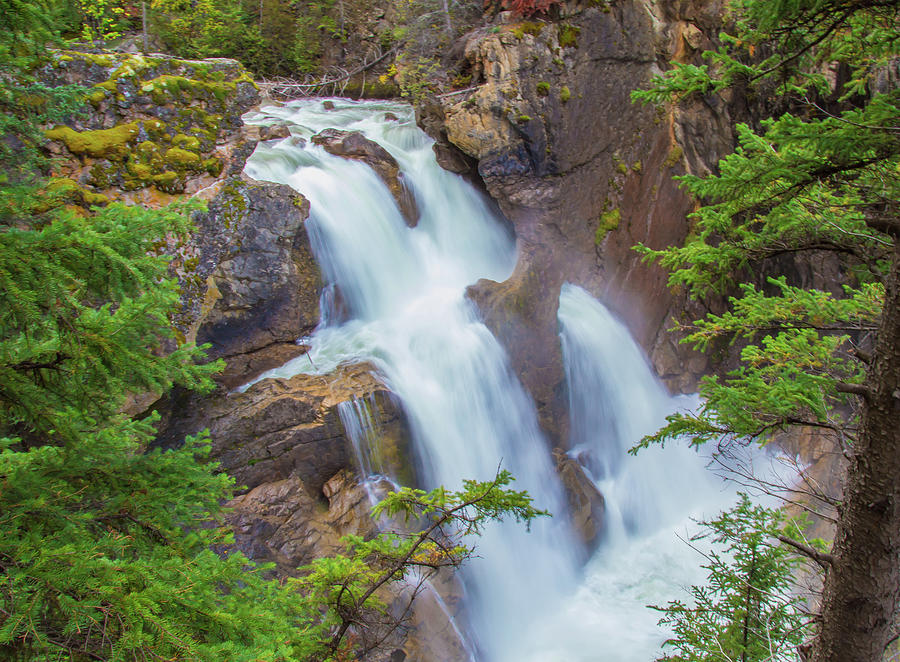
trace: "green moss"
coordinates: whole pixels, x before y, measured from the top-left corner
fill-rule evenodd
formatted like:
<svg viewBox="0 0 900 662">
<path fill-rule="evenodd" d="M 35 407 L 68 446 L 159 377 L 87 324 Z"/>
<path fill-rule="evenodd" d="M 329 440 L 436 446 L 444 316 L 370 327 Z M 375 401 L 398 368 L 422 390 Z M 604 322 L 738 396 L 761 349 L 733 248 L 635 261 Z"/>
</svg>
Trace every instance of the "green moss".
<svg viewBox="0 0 900 662">
<path fill-rule="evenodd" d="M 517 117 L 516 121 L 519 123 L 523 124 L 529 122 L 533 119 L 532 117 L 526 114 L 522 114 Z"/>
<path fill-rule="evenodd" d="M 664 167 L 669 168 L 673 167 L 683 159 L 683 148 L 679 145 L 675 144 L 670 150 L 665 161 L 663 162 Z"/>
<path fill-rule="evenodd" d="M 83 60 L 102 67 L 111 67 L 115 66 L 116 62 L 114 58 L 111 54 L 98 54 L 72 51 L 68 51 L 65 56 L 72 60 L 76 58 Z"/>
<path fill-rule="evenodd" d="M 628 170 L 628 169 L 625 163 L 620 161 L 617 161 L 616 166 L 616 171 L 621 174 L 623 175 L 627 174 Z"/>
<path fill-rule="evenodd" d="M 107 92 L 114 95 L 118 92 L 118 85 L 116 79 L 111 79 L 94 85 L 94 87 Z"/>
<path fill-rule="evenodd" d="M 537 83 L 536 88 L 537 94 L 542 97 L 548 96 L 550 91 L 550 84 L 546 82 L 542 81 Z"/>
<path fill-rule="evenodd" d="M 139 155 L 146 156 L 150 156 L 157 153 L 160 147 L 154 142 L 150 141 L 143 141 L 136 147 L 136 151 Z"/>
<path fill-rule="evenodd" d="M 54 197 L 58 197 L 64 201 L 84 206 L 101 206 L 109 203 L 109 199 L 107 196 L 93 192 L 69 178 L 52 178 L 47 182 L 46 189 L 47 193 Z"/>
<path fill-rule="evenodd" d="M 642 170 L 642 163 L 639 159 L 638 161 L 634 162 L 631 167 L 632 171 L 638 174 L 640 174 Z"/>
<path fill-rule="evenodd" d="M 102 206 L 108 204 L 110 201 L 108 197 L 102 194 L 92 192 L 82 188 L 80 191 L 83 201 L 88 205 L 93 206 Z"/>
<path fill-rule="evenodd" d="M 537 37 L 539 36 L 545 24 L 538 22 L 525 21 L 511 26 L 509 29 L 516 38 L 520 40 L 527 34 Z"/>
<path fill-rule="evenodd" d="M 126 145 L 138 135 L 139 129 L 137 122 L 130 122 L 107 129 L 79 132 L 65 126 L 60 126 L 45 132 L 48 139 L 63 142 L 71 153 L 79 155 L 86 155 L 94 158 L 121 157 L 126 153 Z"/>
<path fill-rule="evenodd" d="M 89 172 L 89 180 L 92 185 L 97 188 L 104 189 L 109 188 L 116 181 L 118 172 L 118 167 L 109 161 L 105 160 L 100 160 L 92 166 Z"/>
<path fill-rule="evenodd" d="M 222 160 L 217 158 L 212 158 L 202 161 L 202 168 L 213 177 L 218 177 L 224 166 Z"/>
<path fill-rule="evenodd" d="M 151 182 L 154 175 L 154 169 L 149 165 L 145 163 L 133 162 L 129 162 L 126 167 L 127 171 L 137 180 L 140 182 L 147 183 Z"/>
<path fill-rule="evenodd" d="M 87 99 L 92 105 L 95 109 L 99 107 L 101 103 L 106 99 L 106 93 L 103 89 L 99 89 L 87 95 Z"/>
<path fill-rule="evenodd" d="M 618 228 L 620 221 L 620 210 L 618 208 L 605 212 L 601 214 L 595 236 L 595 244 L 599 245 L 608 234 Z"/>
<path fill-rule="evenodd" d="M 172 147 L 165 154 L 165 162 L 177 169 L 198 169 L 201 165 L 201 158 L 197 153 L 188 151 L 177 147 Z"/>
<path fill-rule="evenodd" d="M 200 150 L 200 140 L 196 137 L 183 134 L 178 134 L 173 137 L 172 142 L 173 145 L 182 149 L 195 152 Z"/>
<path fill-rule="evenodd" d="M 560 101 L 563 103 L 567 103 L 571 97 L 571 92 L 568 86 L 563 86 L 560 90 Z"/>
<path fill-rule="evenodd" d="M 564 48 L 572 48 L 577 47 L 577 40 L 580 34 L 580 29 L 579 27 L 566 24 L 563 24 L 558 27 L 558 41 L 560 46 Z"/>
<path fill-rule="evenodd" d="M 199 111 L 201 115 L 199 121 L 210 131 L 218 132 L 224 117 L 222 115 L 206 113 L 202 111 Z"/>
<path fill-rule="evenodd" d="M 166 171 L 152 177 L 153 184 L 162 191 L 167 192 L 177 192 L 180 187 L 180 182 L 179 175 L 172 171 Z"/>
</svg>

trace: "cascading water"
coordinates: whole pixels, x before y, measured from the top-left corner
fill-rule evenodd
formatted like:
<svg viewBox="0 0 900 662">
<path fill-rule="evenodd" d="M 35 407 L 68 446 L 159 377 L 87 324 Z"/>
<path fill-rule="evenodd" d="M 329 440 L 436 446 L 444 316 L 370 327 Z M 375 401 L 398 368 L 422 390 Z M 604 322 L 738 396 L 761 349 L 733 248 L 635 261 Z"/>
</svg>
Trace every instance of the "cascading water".
<svg viewBox="0 0 900 662">
<path fill-rule="evenodd" d="M 566 506 L 547 446 L 538 429 L 533 404 L 511 371 L 505 354 L 464 296 L 465 287 L 481 278 L 503 281 L 515 263 L 514 241 L 475 190 L 435 164 L 429 139 L 415 128 L 410 109 L 397 104 L 335 100 L 336 110 L 325 110 L 321 101 L 310 100 L 267 109 L 245 119 L 256 124 L 287 124 L 293 136 L 276 144 L 262 143 L 246 165 L 250 177 L 292 185 L 312 202 L 307 227 L 316 256 L 329 282 L 341 293 L 348 315 L 328 315 L 311 340 L 311 352 L 263 376 L 289 376 L 299 372 L 328 371 L 344 360 L 371 360 L 401 400 L 410 422 L 424 486 L 457 487 L 463 478 L 490 479 L 501 463 L 517 477 L 517 489 L 528 489 L 539 506 L 561 514 Z M 725 500 L 695 454 L 675 449 L 649 451 L 631 459 L 624 451 L 643 435 L 655 429 L 674 405 L 657 384 L 626 330 L 582 290 L 567 285 L 561 294 L 559 314 L 572 409 L 573 446 L 607 498 L 607 541 L 583 571 L 579 571 L 572 535 L 561 516 L 540 521 L 529 533 L 514 523 L 487 528 L 464 575 L 473 656 L 481 662 L 590 660 L 641 662 L 652 659 L 665 635 L 644 605 L 674 597 L 678 586 L 697 579 L 696 557 L 673 537 L 673 528 L 684 524 L 691 509 L 706 502 L 718 510 Z M 331 155 L 304 140 L 324 128 L 360 130 L 395 156 L 422 212 L 418 227 L 408 229 L 386 187 L 367 166 Z M 387 111 L 400 119 L 386 122 Z M 678 495 L 694 493 L 693 502 Z"/>
<path fill-rule="evenodd" d="M 571 422 L 570 449 L 578 456 L 605 496 L 607 508 L 607 538 L 614 540 L 658 530 L 660 526 L 691 511 L 694 506 L 719 493 L 719 485 L 711 483 L 704 459 L 682 445 L 674 444 L 667 449 L 653 448 L 642 451 L 638 457 L 629 456 L 628 450 L 645 435 L 653 433 L 665 424 L 665 416 L 678 408 L 689 409 L 697 404 L 692 398 L 671 398 L 654 376 L 643 355 L 625 327 L 602 305 L 581 288 L 566 283 L 561 290 L 558 318 L 568 387 Z"/>
<path fill-rule="evenodd" d="M 517 477 L 517 489 L 527 489 L 541 507 L 560 513 L 565 506 L 547 447 L 537 425 L 533 405 L 510 369 L 505 354 L 464 296 L 465 287 L 481 278 L 505 280 L 515 263 L 514 241 L 477 192 L 456 176 L 441 170 L 434 160 L 429 139 L 415 127 L 408 107 L 341 102 L 335 111 L 324 111 L 321 102 L 305 102 L 271 110 L 268 121 L 284 121 L 299 138 L 329 127 L 362 130 L 396 157 L 416 197 L 421 216 L 417 228 L 408 229 L 386 187 L 367 166 L 330 155 L 317 146 L 288 139 L 275 146 L 262 145 L 248 163 L 247 172 L 254 178 L 291 184 L 311 201 L 311 217 L 307 224 L 315 253 L 328 279 L 337 286 L 349 309 L 351 321 L 316 331 L 310 355 L 283 366 L 275 374 L 288 375 L 311 367 L 327 371 L 346 358 L 372 360 L 405 406 L 424 483 L 457 487 L 463 478 L 491 479 L 501 464 Z M 518 648 L 522 628 L 545 617 L 576 584 L 575 556 L 567 542 L 569 533 L 562 517 L 537 522 L 530 533 L 512 522 L 489 527 L 478 542 L 478 556 L 466 568 L 467 609 L 479 658 L 495 661 L 520 659 L 526 650 Z M 401 118 L 395 122 L 384 122 L 387 109 Z"/>
</svg>

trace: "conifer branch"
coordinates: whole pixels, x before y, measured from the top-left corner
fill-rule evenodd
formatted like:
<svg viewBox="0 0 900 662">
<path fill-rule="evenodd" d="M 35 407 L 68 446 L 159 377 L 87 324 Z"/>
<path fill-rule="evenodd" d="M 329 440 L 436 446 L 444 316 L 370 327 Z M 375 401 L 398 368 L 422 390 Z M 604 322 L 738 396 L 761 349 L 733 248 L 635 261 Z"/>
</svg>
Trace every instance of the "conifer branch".
<svg viewBox="0 0 900 662">
<path fill-rule="evenodd" d="M 805 544 L 781 534 L 776 536 L 778 540 L 788 545 L 817 563 L 826 570 L 832 565 L 833 561 L 832 555 L 815 549 Z"/>
<path fill-rule="evenodd" d="M 857 395 L 862 397 L 868 400 L 871 395 L 870 391 L 865 385 L 848 383 L 838 381 L 840 382 L 835 382 L 835 388 L 838 392 Z"/>
</svg>

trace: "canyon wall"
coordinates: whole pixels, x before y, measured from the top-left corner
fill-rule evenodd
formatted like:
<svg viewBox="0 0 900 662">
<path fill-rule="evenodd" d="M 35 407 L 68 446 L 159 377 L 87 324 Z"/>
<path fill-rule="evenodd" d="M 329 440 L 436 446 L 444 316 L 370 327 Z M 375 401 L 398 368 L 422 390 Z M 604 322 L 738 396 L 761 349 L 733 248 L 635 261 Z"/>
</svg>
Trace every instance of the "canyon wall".
<svg viewBox="0 0 900 662">
<path fill-rule="evenodd" d="M 708 366 L 706 358 L 683 347 L 665 329 L 695 305 L 668 289 L 662 269 L 643 263 L 632 247 L 640 243 L 656 249 L 681 242 L 691 229 L 687 216 L 695 204 L 679 190 L 673 176 L 688 172 L 703 173 L 732 147 L 726 107 L 715 99 L 697 99 L 684 110 L 670 111 L 630 103 L 630 91 L 643 86 L 671 60 L 691 61 L 712 44 L 707 36 L 716 32 L 722 7 L 717 2 L 627 2 L 566 4 L 554 20 L 521 20 L 504 11 L 490 24 L 468 34 L 462 52 L 472 84 L 468 89 L 432 98 L 419 109 L 419 123 L 437 140 L 436 151 L 445 163 L 456 154 L 455 164 L 474 160 L 483 184 L 513 224 L 519 244 L 519 261 L 512 277 L 504 283 L 481 282 L 469 289 L 488 324 L 509 350 L 516 369 L 536 401 L 542 424 L 556 446 L 566 443 L 565 397 L 556 319 L 559 287 L 567 281 L 584 287 L 614 310 L 649 354 L 655 370 L 673 392 L 691 391 Z"/>
</svg>

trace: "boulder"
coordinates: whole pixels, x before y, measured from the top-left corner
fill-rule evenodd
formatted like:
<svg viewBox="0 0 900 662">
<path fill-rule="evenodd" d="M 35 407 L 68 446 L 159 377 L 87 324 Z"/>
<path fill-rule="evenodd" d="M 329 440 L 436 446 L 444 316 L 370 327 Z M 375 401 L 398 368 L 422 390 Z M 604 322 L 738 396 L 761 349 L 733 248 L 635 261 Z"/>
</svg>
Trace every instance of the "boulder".
<svg viewBox="0 0 900 662">
<path fill-rule="evenodd" d="M 49 86 L 76 84 L 86 87 L 93 112 L 68 115 L 65 123 L 48 129 L 49 151 L 62 157 L 54 163 L 54 174 L 76 181 L 94 195 L 158 207 L 173 201 L 171 196 L 194 193 L 211 185 L 224 172 L 241 169 L 249 152 L 237 148 L 251 141 L 244 134 L 241 116 L 259 101 L 258 89 L 247 71 L 237 61 L 228 59 L 188 60 L 157 54 L 148 56 L 132 53 L 116 53 L 87 50 L 51 51 L 48 63 L 36 73 L 41 82 Z"/>
<path fill-rule="evenodd" d="M 557 471 L 564 489 L 574 530 L 585 546 L 588 555 L 596 549 L 602 540 L 601 536 L 604 524 L 605 504 L 604 497 L 579 463 L 560 449 L 554 449 L 554 455 Z"/>
<path fill-rule="evenodd" d="M 319 495 L 324 484 L 341 469 L 352 468 L 356 454 L 337 407 L 340 402 L 375 395 L 376 418 L 385 431 L 393 425 L 405 431 L 405 419 L 368 364 L 344 365 L 329 375 L 297 375 L 289 379 L 267 379 L 256 383 L 242 393 L 234 392 L 208 403 L 202 419 L 209 429 L 213 444 L 212 455 L 239 484 L 248 488 L 294 476 L 298 477 L 312 495 Z M 398 437 L 402 433 L 392 432 L 385 435 Z"/>
<path fill-rule="evenodd" d="M 409 227 L 415 227 L 419 219 L 419 212 L 414 195 L 408 188 L 396 160 L 383 147 L 368 139 L 360 131 L 346 131 L 334 129 L 327 129 L 310 138 L 313 143 L 322 146 L 329 153 L 346 158 L 361 161 L 370 166 L 386 185 L 395 199 L 403 217 Z"/>
<path fill-rule="evenodd" d="M 280 576 L 294 575 L 299 567 L 315 559 L 345 551 L 339 539 L 348 534 L 367 536 L 375 535 L 376 525 L 370 514 L 371 504 L 366 487 L 358 483 L 351 473 L 341 470 L 326 483 L 327 510 L 323 510 L 321 497 L 310 496 L 309 490 L 297 476 L 259 485 L 254 489 L 231 500 L 227 505 L 230 510 L 226 518 L 235 533 L 235 546 L 256 562 L 275 562 Z M 383 480 L 382 489 L 387 489 L 390 484 Z"/>
<path fill-rule="evenodd" d="M 319 270 L 312 253 L 304 225 L 309 209 L 308 201 L 287 186 L 247 181 L 236 176 L 228 179 L 210 203 L 207 212 L 198 216 L 198 246 L 196 255 L 181 260 L 182 278 L 186 285 L 186 318 L 197 328 L 197 343 L 211 343 L 210 358 L 226 358 L 228 366 L 219 381 L 227 388 L 238 386 L 266 370 L 281 364 L 305 351 L 296 341 L 310 333 L 319 322 L 319 297 L 323 285 Z"/>
<path fill-rule="evenodd" d="M 289 128 L 285 125 L 276 125 L 268 127 L 260 127 L 259 130 L 260 140 L 272 140 L 289 138 L 291 135 Z"/>
</svg>

